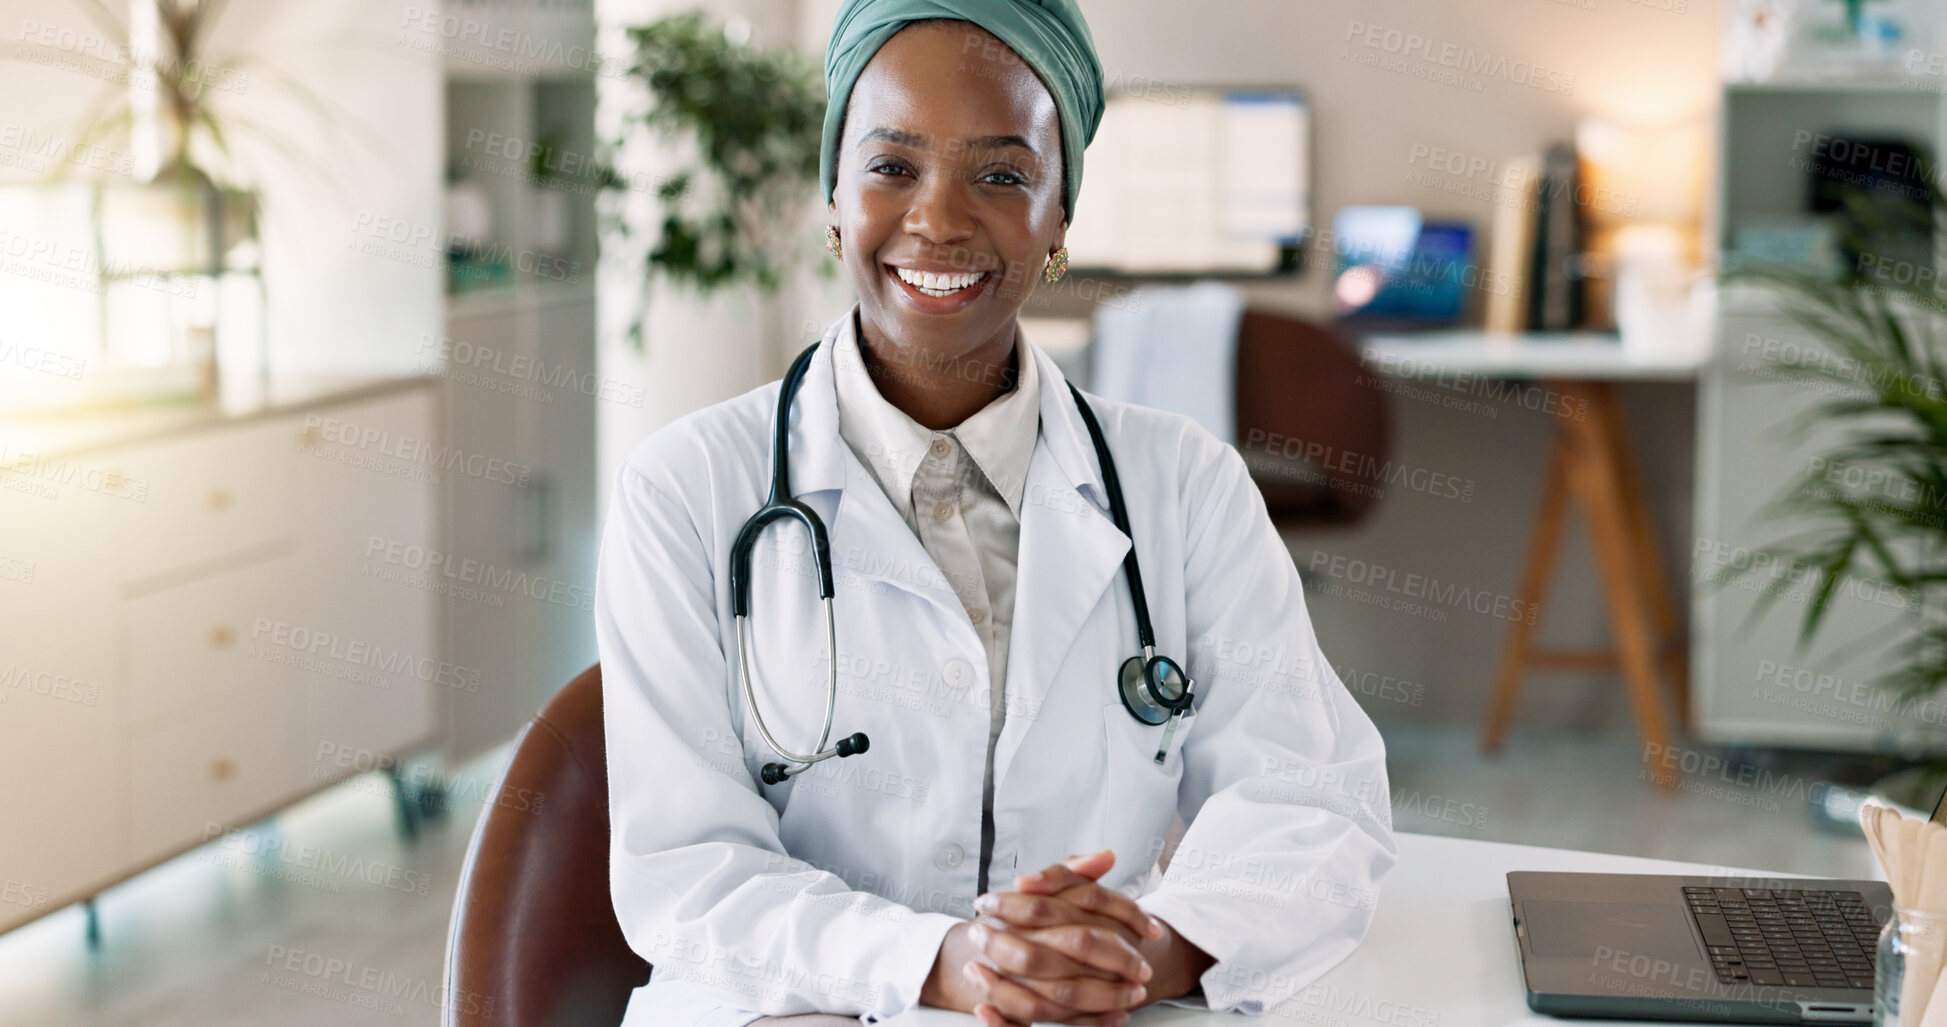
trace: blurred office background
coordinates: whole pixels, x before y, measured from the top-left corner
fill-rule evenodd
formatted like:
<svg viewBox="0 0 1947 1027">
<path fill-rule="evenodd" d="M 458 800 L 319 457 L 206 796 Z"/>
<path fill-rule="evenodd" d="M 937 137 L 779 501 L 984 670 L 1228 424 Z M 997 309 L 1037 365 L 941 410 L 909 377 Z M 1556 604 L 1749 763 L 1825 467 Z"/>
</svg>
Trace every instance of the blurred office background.
<svg viewBox="0 0 1947 1027">
<path fill-rule="evenodd" d="M 824 243 L 815 179 L 770 177 L 736 239 L 668 237 L 669 182 L 685 180 L 692 228 L 722 199 L 689 125 L 648 123 L 647 68 L 684 56 L 707 92 L 712 70 L 783 67 L 768 106 L 736 108 L 769 146 L 796 110 L 822 110 L 818 71 L 836 0 L 577 2 L 22 0 L 0 32 L 0 763 L 0 1016 L 8 1024 L 431 1023 L 439 1019 L 445 936 L 467 842 L 484 810 L 534 799 L 495 788 L 517 731 L 596 655 L 589 612 L 608 483 L 630 446 L 678 416 L 770 382 L 852 302 Z M 1864 794 L 1930 804 L 1944 718 L 1923 667 L 1904 696 L 1882 685 L 1937 606 L 1887 573 L 1777 579 L 1763 548 L 1788 535 L 1766 503 L 1809 475 L 1858 500 L 1918 510 L 1903 545 L 1924 553 L 1947 499 L 1837 457 L 1844 425 L 1814 405 L 1877 380 L 1765 291 L 1716 277 L 1755 260 L 1927 300 L 1936 264 L 1928 203 L 1943 133 L 1941 26 L 1927 0 L 1851 5 L 1817 0 L 1083 1 L 1113 95 L 1072 230 L 1073 270 L 1023 308 L 1024 330 L 1088 388 L 1195 412 L 1247 456 L 1301 575 L 1325 654 L 1387 737 L 1399 829 L 1840 876 L 1872 871 L 1850 813 Z M 302 987 L 309 958 L 390 976 L 384 994 Z M 1810 603 L 1826 603 L 1821 632 L 1800 640 Z M 1756 564 L 1756 576 L 1715 588 L 1707 578 Z"/>
</svg>

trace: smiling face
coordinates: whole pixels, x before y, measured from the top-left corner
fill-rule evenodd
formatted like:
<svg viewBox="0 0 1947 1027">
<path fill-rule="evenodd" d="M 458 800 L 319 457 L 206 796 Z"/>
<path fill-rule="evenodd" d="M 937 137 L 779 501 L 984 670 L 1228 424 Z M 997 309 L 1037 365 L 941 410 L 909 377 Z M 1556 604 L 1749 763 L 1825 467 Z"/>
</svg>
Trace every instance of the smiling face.
<svg viewBox="0 0 1947 1027">
<path fill-rule="evenodd" d="M 970 22 L 910 24 L 887 40 L 864 68 L 850 95 L 840 140 L 831 217 L 842 239 L 844 261 L 859 297 L 863 342 L 882 359 L 926 367 L 1009 366 L 1017 313 L 1065 235 L 1061 141 L 1056 103 L 1030 67 L 995 37 Z"/>
</svg>

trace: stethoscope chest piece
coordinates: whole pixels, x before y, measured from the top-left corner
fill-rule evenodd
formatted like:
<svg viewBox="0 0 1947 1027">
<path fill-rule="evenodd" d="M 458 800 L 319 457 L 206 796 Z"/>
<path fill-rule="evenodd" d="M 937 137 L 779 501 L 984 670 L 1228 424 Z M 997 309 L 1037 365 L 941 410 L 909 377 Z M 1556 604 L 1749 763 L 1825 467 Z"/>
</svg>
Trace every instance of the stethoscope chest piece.
<svg viewBox="0 0 1947 1027">
<path fill-rule="evenodd" d="M 1123 704 L 1136 719 L 1147 725 L 1160 725 L 1188 704 L 1187 698 L 1190 688 L 1187 677 L 1176 663 L 1167 657 L 1137 655 L 1124 660 L 1119 673 L 1119 694 Z M 1158 680 L 1153 684 L 1146 680 L 1145 665 L 1153 665 Z"/>
</svg>

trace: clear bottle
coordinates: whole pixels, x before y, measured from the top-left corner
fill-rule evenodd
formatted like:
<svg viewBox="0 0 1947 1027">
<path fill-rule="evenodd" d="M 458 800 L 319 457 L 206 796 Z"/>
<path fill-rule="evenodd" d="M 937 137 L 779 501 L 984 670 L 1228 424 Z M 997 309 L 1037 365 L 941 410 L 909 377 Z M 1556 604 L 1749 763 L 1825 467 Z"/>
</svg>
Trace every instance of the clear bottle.
<svg viewBox="0 0 1947 1027">
<path fill-rule="evenodd" d="M 1939 979 L 1947 951 L 1947 913 L 1895 906 L 1879 937 L 1876 959 L 1874 999 L 1874 1024 L 1878 1027 L 1917 1027 L 1920 1011 L 1930 1004 L 1929 997 Z M 1947 989 L 1935 1001 L 1947 1002 Z"/>
</svg>

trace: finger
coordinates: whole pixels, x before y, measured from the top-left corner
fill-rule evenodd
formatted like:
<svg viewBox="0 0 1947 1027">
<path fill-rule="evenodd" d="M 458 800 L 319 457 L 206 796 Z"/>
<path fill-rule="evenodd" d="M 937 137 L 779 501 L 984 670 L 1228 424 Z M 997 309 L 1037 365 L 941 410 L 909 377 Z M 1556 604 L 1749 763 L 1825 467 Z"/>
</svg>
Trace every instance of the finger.
<svg viewBox="0 0 1947 1027">
<path fill-rule="evenodd" d="M 997 892 L 978 897 L 975 903 L 976 918 L 994 921 L 995 929 L 1039 927 L 1047 927 L 1068 923 L 1110 926 L 1120 929 L 1123 925 L 1109 918 L 1088 912 L 1058 896 L 1029 895 L 1015 892 Z"/>
<path fill-rule="evenodd" d="M 982 1022 L 985 1027 L 1033 1027 L 1029 1024 L 1023 1024 L 1008 1018 L 997 1009 L 993 1004 L 984 1002 L 975 1006 L 973 1012 Z"/>
<path fill-rule="evenodd" d="M 1136 946 L 1115 929 L 1075 924 L 1064 924 L 1052 927 L 1026 930 L 1024 935 L 1028 941 L 1051 949 L 1083 965 L 1112 973 L 1133 983 L 1147 981 L 1153 971 Z"/>
<path fill-rule="evenodd" d="M 1017 887 L 1024 884 L 1039 887 L 1045 883 L 1053 884 L 1053 891 L 1083 881 L 1095 881 L 1113 867 L 1115 860 L 1113 850 L 1105 849 L 1096 853 L 1073 857 L 1035 872 L 1017 877 Z"/>
<path fill-rule="evenodd" d="M 1153 939 L 1163 937 L 1165 933 L 1162 923 L 1142 909 L 1136 901 L 1123 893 L 1096 883 L 1091 883 L 1062 890 L 1053 897 L 1086 912 L 1106 918 L 1127 926 L 1140 937 Z"/>
<path fill-rule="evenodd" d="M 1078 962 L 1057 949 L 1034 941 L 1033 932 L 1011 929 L 982 920 L 975 923 L 970 936 L 978 951 L 994 966 L 1006 974 L 1017 977 L 1060 978 L 1086 976 L 1119 983 L 1137 982 L 1146 979 L 1139 975 L 1125 976 Z"/>
<path fill-rule="evenodd" d="M 991 1003 L 983 1003 L 976 1006 L 974 1012 L 986 1027 L 1032 1027 L 1032 1024 L 1022 1023 L 1008 1018 Z M 1127 1014 L 1104 1014 L 1100 1016 L 1091 1016 L 1061 1022 L 1077 1024 L 1101 1023 L 1111 1027 L 1122 1027 L 1127 1021 Z"/>
<path fill-rule="evenodd" d="M 969 963 L 979 976 L 986 990 L 986 1002 L 992 1004 L 1004 1017 L 1025 1024 L 1047 1022 L 1104 1027 L 1118 1027 L 1127 1021 L 1127 1006 L 1100 1010 L 1082 1010 L 1051 1000 L 1023 984 L 978 963 Z"/>
<path fill-rule="evenodd" d="M 1093 976 L 1071 977 L 1023 977 L 1002 973 L 1006 980 L 1036 994 L 1055 1005 L 1084 1013 L 1098 1013 L 1132 1009 L 1140 1005 L 1147 997 L 1146 986 L 1138 982 L 1124 981 L 1106 981 Z"/>
<path fill-rule="evenodd" d="M 1114 866 L 1116 858 L 1112 849 L 1105 848 L 1094 853 L 1073 855 L 1062 861 L 1061 865 L 1092 879 L 1098 878 Z"/>
<path fill-rule="evenodd" d="M 1055 895 L 1028 894 L 1017 892 L 990 893 L 977 897 L 974 906 L 979 914 L 1000 919 L 1020 927 L 1044 927 L 1062 923 L 1080 923 L 1109 926 L 1128 931 L 1134 941 L 1164 937 L 1163 925 L 1145 912 L 1132 900 L 1118 892 L 1088 883 Z"/>
</svg>

